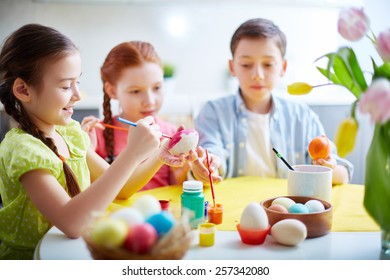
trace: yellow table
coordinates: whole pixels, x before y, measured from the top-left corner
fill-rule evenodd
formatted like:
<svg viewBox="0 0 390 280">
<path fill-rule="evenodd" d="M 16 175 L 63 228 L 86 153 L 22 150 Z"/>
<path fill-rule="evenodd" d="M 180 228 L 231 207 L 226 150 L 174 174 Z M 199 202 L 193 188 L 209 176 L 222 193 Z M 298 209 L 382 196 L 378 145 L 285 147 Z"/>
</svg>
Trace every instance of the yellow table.
<svg viewBox="0 0 390 280">
<path fill-rule="evenodd" d="M 266 199 L 284 195 L 287 195 L 287 180 L 283 179 L 252 177 L 239 177 L 237 178 L 227 179 L 220 183 L 214 186 L 216 202 L 224 204 L 223 224 L 217 226 L 219 230 L 225 231 L 235 231 L 237 222 L 238 224 L 243 210 L 250 202 L 260 202 Z M 333 215 L 333 220 L 332 231 L 337 231 L 341 232 L 350 231 L 379 231 L 379 227 L 366 212 L 363 205 L 364 190 L 364 186 L 360 185 L 347 184 L 333 187 L 332 195 Z M 170 200 L 170 208 L 176 218 L 180 216 L 182 186 L 168 186 L 137 193 L 127 200 L 116 200 L 110 208 L 110 210 L 123 206 L 130 206 L 139 197 L 146 194 L 152 195 L 158 199 Z M 210 188 L 204 188 L 205 199 L 212 203 L 212 197 Z"/>
</svg>

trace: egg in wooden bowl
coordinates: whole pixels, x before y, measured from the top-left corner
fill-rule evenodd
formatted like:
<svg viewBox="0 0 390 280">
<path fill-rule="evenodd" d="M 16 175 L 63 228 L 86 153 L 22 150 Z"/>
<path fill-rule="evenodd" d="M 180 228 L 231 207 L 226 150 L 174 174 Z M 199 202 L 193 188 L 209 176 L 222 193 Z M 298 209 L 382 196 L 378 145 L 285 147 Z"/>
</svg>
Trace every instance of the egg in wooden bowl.
<svg viewBox="0 0 390 280">
<path fill-rule="evenodd" d="M 263 207 L 267 214 L 270 226 L 272 227 L 275 223 L 285 219 L 295 219 L 304 223 L 307 229 L 307 238 L 311 238 L 323 236 L 330 232 L 332 226 L 333 212 L 332 204 L 316 198 L 300 196 L 281 196 L 268 199 L 261 202 L 261 206 Z M 281 210 L 283 206 L 288 211 Z M 275 205 L 279 205 L 276 208 Z"/>
</svg>

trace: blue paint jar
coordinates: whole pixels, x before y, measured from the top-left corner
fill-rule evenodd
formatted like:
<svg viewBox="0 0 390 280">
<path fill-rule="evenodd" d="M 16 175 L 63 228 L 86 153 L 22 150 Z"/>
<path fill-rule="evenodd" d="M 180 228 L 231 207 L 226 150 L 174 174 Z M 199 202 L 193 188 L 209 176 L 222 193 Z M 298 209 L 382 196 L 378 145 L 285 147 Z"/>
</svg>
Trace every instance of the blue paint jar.
<svg viewBox="0 0 390 280">
<path fill-rule="evenodd" d="M 210 202 L 206 201 L 204 203 L 204 217 L 207 222 L 208 219 L 208 209 L 209 203 Z"/>
<path fill-rule="evenodd" d="M 189 222 L 192 229 L 196 229 L 200 223 L 204 223 L 204 200 L 203 187 L 203 183 L 199 181 L 191 180 L 193 181 L 185 181 L 183 184 L 183 192 L 181 196 L 181 216 L 188 211 L 190 216 Z"/>
</svg>

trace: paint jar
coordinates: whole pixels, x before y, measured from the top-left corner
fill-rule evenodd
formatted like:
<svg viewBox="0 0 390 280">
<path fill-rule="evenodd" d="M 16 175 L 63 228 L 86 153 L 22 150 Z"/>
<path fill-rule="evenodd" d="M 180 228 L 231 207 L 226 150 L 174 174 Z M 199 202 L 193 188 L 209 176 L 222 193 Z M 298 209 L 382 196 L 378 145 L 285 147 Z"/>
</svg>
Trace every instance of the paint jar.
<svg viewBox="0 0 390 280">
<path fill-rule="evenodd" d="M 199 233 L 199 245 L 205 247 L 209 247 L 214 245 L 215 239 L 215 224 L 211 223 L 203 223 L 201 224 L 200 224 L 198 229 Z"/>
<path fill-rule="evenodd" d="M 217 202 L 215 206 L 210 204 L 208 206 L 208 222 L 211 223 L 217 224 L 221 224 L 223 220 L 223 205 L 218 203 Z"/>
<path fill-rule="evenodd" d="M 202 182 L 193 180 L 194 181 L 185 181 L 183 184 L 183 192 L 181 196 L 181 215 L 183 216 L 186 212 L 189 213 L 189 222 L 192 229 L 198 228 L 198 225 L 204 222 L 204 203 L 203 184 Z"/>
<path fill-rule="evenodd" d="M 160 206 L 161 206 L 161 210 L 169 211 L 170 201 L 171 200 L 159 200 Z"/>
<path fill-rule="evenodd" d="M 206 222 L 208 219 L 208 207 L 209 203 L 210 202 L 206 201 L 204 203 L 204 218 Z"/>
</svg>

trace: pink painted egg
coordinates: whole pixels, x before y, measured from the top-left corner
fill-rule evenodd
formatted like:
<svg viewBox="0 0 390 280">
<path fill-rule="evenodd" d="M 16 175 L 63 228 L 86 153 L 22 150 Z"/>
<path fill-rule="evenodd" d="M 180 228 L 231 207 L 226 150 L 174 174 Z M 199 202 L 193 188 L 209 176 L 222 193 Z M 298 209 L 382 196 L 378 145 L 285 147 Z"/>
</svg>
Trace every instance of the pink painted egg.
<svg viewBox="0 0 390 280">
<path fill-rule="evenodd" d="M 267 209 L 282 213 L 288 213 L 288 209 L 285 207 L 279 204 L 276 204 L 272 205 Z"/>
<path fill-rule="evenodd" d="M 273 204 L 275 205 L 271 205 L 271 206 L 267 208 L 270 210 L 271 210 L 282 213 L 288 213 L 288 209 L 282 205 L 278 204 Z"/>
<path fill-rule="evenodd" d="M 168 149 L 171 154 L 175 156 L 178 156 L 182 154 L 187 155 L 189 154 L 190 150 L 195 149 L 198 144 L 199 138 L 199 136 L 196 130 L 190 129 L 185 129 L 175 133 L 170 140 L 168 144 Z"/>
</svg>

